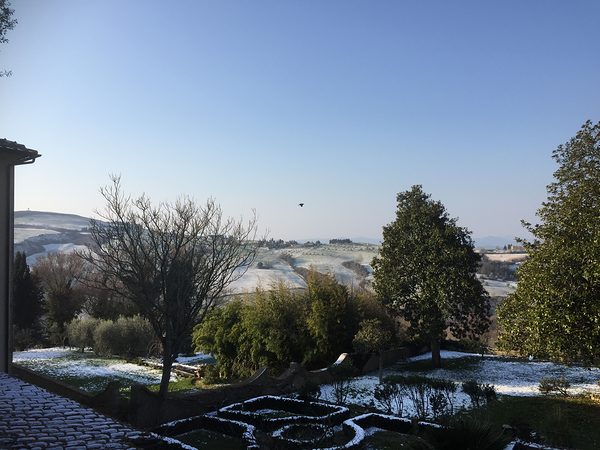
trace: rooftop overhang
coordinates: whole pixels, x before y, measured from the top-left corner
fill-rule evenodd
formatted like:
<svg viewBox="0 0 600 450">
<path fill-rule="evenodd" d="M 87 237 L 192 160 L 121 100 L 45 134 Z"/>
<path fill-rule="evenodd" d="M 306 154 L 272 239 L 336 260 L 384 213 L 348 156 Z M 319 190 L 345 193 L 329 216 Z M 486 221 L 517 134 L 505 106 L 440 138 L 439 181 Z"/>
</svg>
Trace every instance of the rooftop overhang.
<svg viewBox="0 0 600 450">
<path fill-rule="evenodd" d="M 30 149 L 23 145 L 6 139 L 0 139 L 0 162 L 6 166 L 12 165 L 13 166 L 33 163 L 35 159 L 41 156 L 36 150 Z"/>
<path fill-rule="evenodd" d="M 15 142 L 0 138 L 0 372 L 9 372 L 12 359 L 12 327 L 11 323 L 12 301 L 13 230 L 14 224 L 14 167 L 18 165 L 31 164 L 41 155 L 36 151 Z"/>
</svg>

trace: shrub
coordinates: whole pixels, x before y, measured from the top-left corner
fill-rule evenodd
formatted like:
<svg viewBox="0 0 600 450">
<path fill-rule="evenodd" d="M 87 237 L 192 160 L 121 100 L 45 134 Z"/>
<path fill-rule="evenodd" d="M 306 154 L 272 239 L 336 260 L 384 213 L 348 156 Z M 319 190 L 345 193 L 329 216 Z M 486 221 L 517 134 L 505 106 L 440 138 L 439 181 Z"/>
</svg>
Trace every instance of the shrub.
<svg viewBox="0 0 600 450">
<path fill-rule="evenodd" d="M 375 386 L 374 392 L 374 398 L 385 411 L 389 414 L 395 413 L 401 416 L 403 412 L 403 402 L 404 390 L 401 385 L 389 381 L 385 381 Z"/>
<path fill-rule="evenodd" d="M 357 372 L 350 362 L 346 362 L 330 366 L 328 370 L 333 379 L 332 383 L 335 402 L 339 404 L 345 404 L 349 396 L 354 393 L 354 389 L 352 387 L 351 378 L 356 375 Z"/>
<path fill-rule="evenodd" d="M 214 365 L 207 365 L 204 370 L 202 381 L 207 384 L 218 384 L 221 380 L 219 367 L 218 363 Z"/>
<path fill-rule="evenodd" d="M 494 385 L 485 384 L 481 384 L 474 380 L 470 380 L 463 383 L 462 388 L 463 392 L 469 396 L 471 402 L 474 407 L 479 407 L 497 398 L 497 397 Z"/>
<path fill-rule="evenodd" d="M 312 401 L 320 399 L 321 392 L 319 384 L 316 383 L 308 379 L 301 387 L 298 392 L 298 398 L 303 400 Z"/>
<path fill-rule="evenodd" d="M 568 390 L 571 387 L 570 382 L 563 377 L 557 378 L 548 377 L 546 378 L 541 378 L 538 389 L 544 395 L 558 394 L 566 397 L 569 395 Z"/>
<path fill-rule="evenodd" d="M 94 351 L 101 355 L 115 355 L 127 357 L 143 356 L 147 356 L 154 345 L 154 333 L 148 321 L 140 316 L 132 317 L 121 317 L 115 321 L 104 320 L 99 322 L 93 334 L 94 340 Z"/>
<path fill-rule="evenodd" d="M 457 385 L 454 381 L 450 380 L 438 379 L 429 379 L 433 389 L 439 393 L 445 400 L 445 407 L 442 413 L 448 412 L 451 416 L 454 412 L 454 395 L 457 390 Z"/>
<path fill-rule="evenodd" d="M 418 419 L 423 420 L 431 416 L 435 418 L 445 415 L 453 414 L 454 404 L 454 400 L 453 396 L 457 389 L 456 383 L 450 380 L 438 379 L 433 379 L 421 376 L 407 376 L 396 375 L 384 378 L 385 383 L 398 386 L 399 395 L 406 394 L 411 403 Z"/>
<path fill-rule="evenodd" d="M 448 401 L 442 392 L 438 391 L 434 391 L 429 397 L 429 402 L 434 420 L 441 416 L 445 415 L 449 408 Z"/>
<path fill-rule="evenodd" d="M 429 433 L 429 438 L 436 449 L 443 450 L 503 450 L 511 439 L 500 430 L 495 429 L 492 424 L 486 421 L 468 416 L 456 416 L 450 422 L 448 427 L 436 429 Z"/>
<path fill-rule="evenodd" d="M 411 376 L 404 376 L 396 375 L 385 378 L 387 382 L 397 384 L 403 387 L 416 413 L 416 417 L 422 420 L 427 418 L 429 410 L 429 400 L 432 393 L 432 387 L 431 380 L 426 377 L 413 375 Z"/>
<path fill-rule="evenodd" d="M 92 318 L 79 318 L 73 320 L 67 324 L 66 329 L 70 346 L 80 348 L 82 353 L 86 347 L 94 347 L 94 331 L 98 325 L 99 320 Z"/>
</svg>

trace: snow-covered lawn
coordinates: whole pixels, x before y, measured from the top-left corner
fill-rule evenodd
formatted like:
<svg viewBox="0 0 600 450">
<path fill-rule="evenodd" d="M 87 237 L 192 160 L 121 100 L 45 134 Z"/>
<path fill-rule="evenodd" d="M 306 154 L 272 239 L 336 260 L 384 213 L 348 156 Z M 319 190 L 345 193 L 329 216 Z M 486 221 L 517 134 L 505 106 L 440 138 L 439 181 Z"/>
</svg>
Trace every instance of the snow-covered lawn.
<svg viewBox="0 0 600 450">
<path fill-rule="evenodd" d="M 459 358 L 467 358 L 456 368 L 445 368 L 419 371 L 411 370 L 403 370 L 401 364 L 395 368 L 385 370 L 384 375 L 419 375 L 433 378 L 453 380 L 459 384 L 469 380 L 475 380 L 480 383 L 495 385 L 497 394 L 517 396 L 533 396 L 540 395 L 538 388 L 540 379 L 564 377 L 571 383 L 570 393 L 574 394 L 586 392 L 600 394 L 600 387 L 597 383 L 600 379 L 600 368 L 591 368 L 571 366 L 539 361 L 525 361 L 489 355 L 484 356 L 458 352 L 442 351 L 442 361 Z M 351 384 L 357 393 L 348 400 L 352 403 L 366 405 L 371 403 L 375 386 L 378 384 L 378 377 L 376 373 L 355 378 Z M 461 390 L 460 385 L 456 393 L 454 403 L 455 407 L 469 406 L 469 398 Z M 334 400 L 333 385 L 322 385 L 321 390 L 321 398 L 330 401 Z M 408 359 L 408 363 L 432 358 L 430 353 Z M 405 414 L 411 415 L 415 411 L 405 410 Z M 406 399 L 404 403 L 406 408 L 410 402 Z"/>
<path fill-rule="evenodd" d="M 161 374 L 159 370 L 127 362 L 123 359 L 98 357 L 92 352 L 87 351 L 82 353 L 72 349 L 60 347 L 56 348 L 36 349 L 13 353 L 13 362 L 40 373 L 76 386 L 83 390 L 92 392 L 102 390 L 111 381 L 119 381 L 125 384 L 138 383 L 146 385 L 160 383 Z"/>
</svg>

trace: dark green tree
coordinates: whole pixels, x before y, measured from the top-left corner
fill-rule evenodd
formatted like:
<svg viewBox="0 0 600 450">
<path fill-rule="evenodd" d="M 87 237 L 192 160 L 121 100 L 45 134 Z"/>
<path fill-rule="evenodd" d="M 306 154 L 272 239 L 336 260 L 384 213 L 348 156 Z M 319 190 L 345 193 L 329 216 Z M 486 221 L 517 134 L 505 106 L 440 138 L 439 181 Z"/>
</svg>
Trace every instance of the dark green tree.
<svg viewBox="0 0 600 450">
<path fill-rule="evenodd" d="M 306 359 L 309 364 L 322 366 L 336 359 L 341 353 L 352 351 L 352 340 L 358 328 L 359 319 L 354 302 L 346 287 L 337 282 L 333 276 L 322 274 L 311 270 L 306 278 L 309 308 L 306 321 L 314 346 Z"/>
<path fill-rule="evenodd" d="M 393 336 L 391 332 L 385 328 L 381 321 L 377 319 L 368 319 L 360 322 L 358 331 L 354 337 L 353 344 L 355 350 L 361 352 L 373 352 L 377 353 L 379 361 L 379 381 L 381 384 L 383 377 L 383 361 L 382 354 L 383 350 L 391 344 Z"/>
<path fill-rule="evenodd" d="M 291 362 L 303 363 L 307 349 L 313 348 L 313 343 L 310 338 L 305 319 L 307 307 L 306 297 L 288 288 L 280 283 L 267 292 L 261 289 L 257 290 L 252 301 L 246 310 L 244 320 L 249 352 L 259 366 L 266 366 L 279 372 L 288 367 Z"/>
<path fill-rule="evenodd" d="M 434 367 L 441 367 L 440 342 L 448 329 L 457 338 L 477 338 L 489 327 L 489 297 L 475 275 L 481 257 L 474 250 L 469 230 L 457 225 L 457 219 L 450 218 L 441 202 L 432 200 L 417 184 L 408 191 L 397 194 L 396 220 L 383 228 L 383 243 L 379 255 L 373 260 L 375 289 L 381 300 L 394 312 L 410 323 L 408 333 L 415 339 L 430 343 L 432 351 L 432 360 Z"/>
<path fill-rule="evenodd" d="M 497 311 L 500 328 L 499 345 L 524 355 L 528 354 L 562 360 L 598 361 L 600 356 L 600 122 L 595 124 L 587 121 L 572 140 L 557 148 L 552 155 L 559 167 L 554 174 L 554 181 L 547 186 L 548 197 L 537 212 L 539 224 L 522 223 L 534 235 L 533 242 L 523 241 L 529 257 L 518 269 L 518 286 L 515 292 L 507 298 Z"/>
<path fill-rule="evenodd" d="M 254 295 L 232 300 L 210 312 L 202 323 L 194 327 L 193 342 L 197 350 L 212 353 L 217 360 L 220 374 L 228 378 L 249 376 L 258 369 L 265 366 L 279 373 L 293 362 L 308 364 L 312 368 L 325 366 L 337 358 L 341 353 L 350 351 L 361 320 L 371 319 L 385 336 L 394 337 L 394 324 L 381 305 L 370 295 L 349 295 L 348 291 L 331 277 L 311 271 L 307 276 L 309 289 L 299 292 L 281 284 L 274 286 L 268 291 L 258 289 Z M 376 341 L 375 346 L 380 349 Z"/>
<path fill-rule="evenodd" d="M 82 309 L 84 298 L 81 282 L 85 270 L 84 261 L 75 254 L 71 253 L 51 253 L 38 259 L 34 267 L 34 273 L 40 279 L 45 291 L 45 308 L 47 313 L 48 331 L 51 342 L 56 345 L 63 345 L 67 343 L 66 324 L 75 318 Z"/>
<path fill-rule="evenodd" d="M 259 367 L 252 359 L 252 355 L 248 348 L 249 342 L 246 338 L 246 332 L 243 320 L 244 313 L 248 307 L 246 303 L 239 298 L 234 298 L 221 307 L 216 308 L 210 311 L 202 322 L 193 329 L 192 342 L 197 350 L 211 353 L 216 358 L 219 371 L 223 378 L 241 377 L 249 375 Z"/>
<path fill-rule="evenodd" d="M 15 256 L 13 282 L 13 314 L 12 321 L 14 327 L 20 330 L 30 329 L 33 335 L 39 338 L 40 330 L 40 320 L 43 310 L 43 303 L 44 293 L 39 278 L 31 273 L 30 269 L 26 261 L 26 255 L 22 252 L 17 252 Z"/>
</svg>

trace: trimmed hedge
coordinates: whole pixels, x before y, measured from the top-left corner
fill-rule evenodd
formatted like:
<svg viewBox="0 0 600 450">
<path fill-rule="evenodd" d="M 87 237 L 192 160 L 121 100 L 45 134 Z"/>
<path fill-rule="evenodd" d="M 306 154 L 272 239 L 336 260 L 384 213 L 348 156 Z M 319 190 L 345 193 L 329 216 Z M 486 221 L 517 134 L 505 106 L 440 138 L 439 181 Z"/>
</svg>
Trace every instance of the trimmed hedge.
<svg viewBox="0 0 600 450">
<path fill-rule="evenodd" d="M 340 423 L 349 416 L 349 411 L 346 407 L 319 402 L 313 402 L 274 396 L 261 396 L 242 402 L 233 404 L 219 409 L 217 414 L 227 418 L 243 421 L 269 431 L 286 424 L 297 423 L 315 423 L 331 425 L 335 425 Z M 263 409 L 270 409 L 294 413 L 299 415 L 287 417 L 266 417 L 254 411 Z"/>
</svg>

